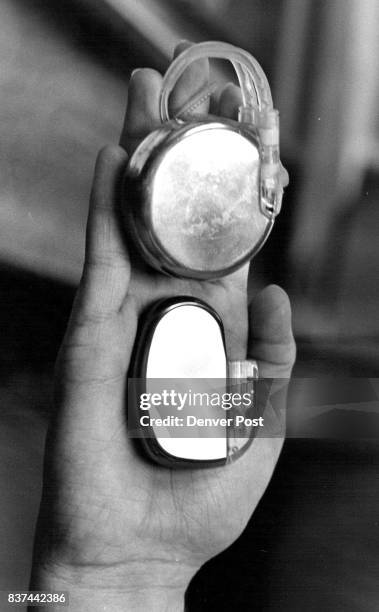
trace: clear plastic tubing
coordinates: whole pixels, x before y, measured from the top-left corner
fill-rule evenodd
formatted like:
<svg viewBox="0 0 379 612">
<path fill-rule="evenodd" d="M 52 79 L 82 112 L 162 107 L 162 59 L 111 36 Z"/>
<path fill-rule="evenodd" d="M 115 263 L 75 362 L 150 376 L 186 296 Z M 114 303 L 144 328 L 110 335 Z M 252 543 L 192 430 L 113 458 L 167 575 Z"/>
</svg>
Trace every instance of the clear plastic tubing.
<svg viewBox="0 0 379 612">
<path fill-rule="evenodd" d="M 160 101 L 160 113 L 162 122 L 169 121 L 168 99 L 177 81 L 188 65 L 197 60 L 205 58 L 215 58 L 229 60 L 235 69 L 241 90 L 242 100 L 242 106 L 240 110 L 240 121 L 248 121 L 255 109 L 260 114 L 269 114 L 273 109 L 273 105 L 270 87 L 264 71 L 254 57 L 244 50 L 223 42 L 212 41 L 195 44 L 182 52 L 170 65 L 163 79 Z"/>
</svg>

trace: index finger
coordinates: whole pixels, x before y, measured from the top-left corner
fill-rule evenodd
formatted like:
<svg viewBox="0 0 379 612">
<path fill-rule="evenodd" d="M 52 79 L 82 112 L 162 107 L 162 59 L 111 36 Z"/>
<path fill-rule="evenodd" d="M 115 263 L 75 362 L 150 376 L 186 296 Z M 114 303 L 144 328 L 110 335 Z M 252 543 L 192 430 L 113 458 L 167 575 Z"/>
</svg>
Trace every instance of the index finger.
<svg viewBox="0 0 379 612">
<path fill-rule="evenodd" d="M 144 138 L 161 124 L 159 110 L 159 99 L 161 90 L 162 76 L 155 70 L 147 68 L 135 70 L 132 74 L 129 85 L 128 94 L 128 98 L 124 123 L 121 134 L 120 141 L 120 145 L 131 155 Z"/>
</svg>

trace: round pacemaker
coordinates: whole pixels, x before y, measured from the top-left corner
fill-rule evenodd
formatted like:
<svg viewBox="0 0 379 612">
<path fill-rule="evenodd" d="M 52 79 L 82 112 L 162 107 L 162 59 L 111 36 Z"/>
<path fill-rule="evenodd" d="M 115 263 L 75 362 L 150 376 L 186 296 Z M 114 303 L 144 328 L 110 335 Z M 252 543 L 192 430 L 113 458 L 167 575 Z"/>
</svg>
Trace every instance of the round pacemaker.
<svg viewBox="0 0 379 612">
<path fill-rule="evenodd" d="M 196 271 L 214 273 L 226 271 L 250 258 L 260 243 L 269 223 L 260 210 L 260 156 L 257 142 L 238 131 L 220 123 L 208 123 L 189 129 L 183 137 L 171 143 L 154 166 L 150 194 L 149 211 L 151 232 L 168 256 L 179 267 Z"/>
</svg>

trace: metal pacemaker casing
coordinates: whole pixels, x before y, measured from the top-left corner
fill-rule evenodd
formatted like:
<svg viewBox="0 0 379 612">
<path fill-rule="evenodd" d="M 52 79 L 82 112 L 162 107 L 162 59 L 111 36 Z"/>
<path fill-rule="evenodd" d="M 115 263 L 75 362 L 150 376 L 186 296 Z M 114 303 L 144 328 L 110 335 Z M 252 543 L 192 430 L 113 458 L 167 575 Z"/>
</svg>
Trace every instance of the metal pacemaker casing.
<svg viewBox="0 0 379 612">
<path fill-rule="evenodd" d="M 264 151 L 259 130 L 250 124 L 208 116 L 188 123 L 177 119 L 166 122 L 143 141 L 132 156 L 125 172 L 121 205 L 126 227 L 144 260 L 156 269 L 169 275 L 199 279 L 210 279 L 222 277 L 236 270 L 253 257 L 268 237 L 278 210 L 270 208 L 261 175 L 264 162 Z"/>
</svg>

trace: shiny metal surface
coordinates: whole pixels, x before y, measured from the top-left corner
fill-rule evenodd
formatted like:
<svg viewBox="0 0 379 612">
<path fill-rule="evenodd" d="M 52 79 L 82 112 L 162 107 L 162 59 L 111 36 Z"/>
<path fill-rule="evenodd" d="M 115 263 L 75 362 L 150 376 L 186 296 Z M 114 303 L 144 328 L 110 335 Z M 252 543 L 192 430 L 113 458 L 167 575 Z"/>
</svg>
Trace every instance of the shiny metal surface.
<svg viewBox="0 0 379 612">
<path fill-rule="evenodd" d="M 267 220 L 262 214 L 259 207 L 260 171 L 259 151 L 255 143 L 235 131 L 210 124 L 190 131 L 167 150 L 155 172 L 151 189 L 150 216 L 152 231 L 169 256 L 181 266 L 194 270 L 213 272 L 226 269 L 247 256 L 259 241 L 267 225 Z"/>
<path fill-rule="evenodd" d="M 157 325 L 150 348 L 146 374 L 146 391 L 154 393 L 161 384 L 153 379 L 159 379 L 175 387 L 176 391 L 188 392 L 188 380 L 192 388 L 203 379 L 203 390 L 209 389 L 207 380 L 221 379 L 226 381 L 226 355 L 221 330 L 215 318 L 205 309 L 191 305 L 183 305 L 169 311 Z M 164 451 L 177 458 L 191 460 L 212 460 L 225 459 L 227 455 L 227 431 L 225 427 L 218 426 L 207 430 L 201 427 L 191 428 L 191 437 L 178 437 L 178 428 L 173 428 L 171 438 L 169 427 L 162 433 L 162 427 L 154 428 L 157 439 Z M 220 416 L 219 409 L 207 405 L 202 416 L 210 418 Z M 167 413 L 167 408 L 161 413 L 160 408 L 153 406 L 150 411 L 150 417 L 164 417 Z M 180 416 L 184 413 L 173 411 Z"/>
<path fill-rule="evenodd" d="M 206 118 L 190 124 L 182 121 L 170 121 L 151 134 L 143 141 L 130 160 L 125 174 L 123 210 L 127 229 L 144 259 L 158 270 L 177 276 L 202 279 L 223 277 L 238 268 L 250 259 L 261 247 L 269 234 L 273 224 L 273 218 L 269 218 L 262 211 L 260 141 L 254 128 L 226 119 Z"/>
</svg>

